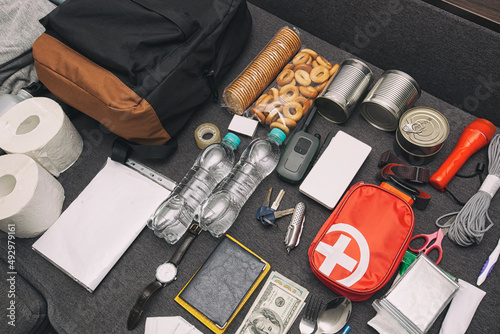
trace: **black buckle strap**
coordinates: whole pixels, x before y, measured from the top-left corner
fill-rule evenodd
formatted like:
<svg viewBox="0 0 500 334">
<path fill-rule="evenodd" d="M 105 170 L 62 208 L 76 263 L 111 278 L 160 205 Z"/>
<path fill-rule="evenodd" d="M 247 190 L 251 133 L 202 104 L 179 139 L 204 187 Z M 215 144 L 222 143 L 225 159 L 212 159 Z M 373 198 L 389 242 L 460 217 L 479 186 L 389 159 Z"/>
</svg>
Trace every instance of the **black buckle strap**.
<svg viewBox="0 0 500 334">
<path fill-rule="evenodd" d="M 423 184 L 425 182 L 421 181 L 420 181 L 419 177 L 421 176 L 421 171 L 424 170 L 422 167 L 414 166 L 415 170 L 414 178 L 409 180 L 410 182 L 421 183 Z M 427 170 L 426 168 L 425 170 Z"/>
<path fill-rule="evenodd" d="M 398 178 L 393 175 L 389 175 L 387 180 L 389 184 L 390 184 L 413 199 L 413 206 L 417 209 L 421 210 L 425 210 L 431 199 L 431 197 L 428 193 L 424 192 L 417 188 L 409 184 L 403 180 Z"/>
<path fill-rule="evenodd" d="M 405 164 L 399 157 L 389 150 L 383 153 L 378 164 L 382 169 L 379 176 L 384 180 L 388 182 L 401 191 L 414 199 L 413 207 L 423 211 L 427 206 L 431 198 L 430 195 L 411 185 L 406 181 L 422 184 L 427 183 L 430 176 L 430 171 L 425 168 Z"/>
<path fill-rule="evenodd" d="M 428 182 L 431 173 L 428 169 L 421 167 L 411 165 L 407 165 L 405 162 L 392 152 L 389 150 L 382 154 L 378 164 L 379 167 L 382 168 L 381 173 L 381 177 L 385 180 L 387 180 L 388 175 L 393 175 L 400 179 L 416 183 L 423 184 Z"/>
</svg>

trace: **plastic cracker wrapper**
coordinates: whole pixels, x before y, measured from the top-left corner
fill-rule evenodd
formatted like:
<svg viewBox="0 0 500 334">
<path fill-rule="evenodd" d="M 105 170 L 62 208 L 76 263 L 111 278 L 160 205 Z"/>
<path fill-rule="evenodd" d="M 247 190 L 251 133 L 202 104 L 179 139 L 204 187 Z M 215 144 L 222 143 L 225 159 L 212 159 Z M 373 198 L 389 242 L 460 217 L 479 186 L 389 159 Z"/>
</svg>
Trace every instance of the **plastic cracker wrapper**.
<svg viewBox="0 0 500 334">
<path fill-rule="evenodd" d="M 301 47 L 301 41 L 297 30 L 289 27 L 282 27 L 267 45 L 241 73 L 232 83 L 227 86 L 222 95 L 225 108 L 237 115 L 242 115 L 245 111 L 256 99 L 272 82 L 285 65 L 288 63 Z"/>
<path fill-rule="evenodd" d="M 339 67 L 338 64 L 333 65 L 324 57 L 313 50 L 308 48 L 304 48 L 299 51 L 277 76 L 272 84 L 250 107 L 245 113 L 245 116 L 251 117 L 257 119 L 260 123 L 270 127 L 270 129 L 279 128 L 288 135 L 290 130 L 296 127 L 297 123 L 307 114 L 313 105 L 316 97 L 322 94 L 329 84 L 335 75 Z"/>
</svg>

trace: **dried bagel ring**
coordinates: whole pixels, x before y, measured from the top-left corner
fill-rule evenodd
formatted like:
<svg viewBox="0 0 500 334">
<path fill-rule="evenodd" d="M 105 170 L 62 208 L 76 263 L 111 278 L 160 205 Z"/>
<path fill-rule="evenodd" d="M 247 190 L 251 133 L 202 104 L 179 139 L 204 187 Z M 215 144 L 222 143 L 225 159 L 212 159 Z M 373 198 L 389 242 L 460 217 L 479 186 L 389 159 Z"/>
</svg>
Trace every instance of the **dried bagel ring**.
<svg viewBox="0 0 500 334">
<path fill-rule="evenodd" d="M 332 64 L 327 61 L 327 60 L 320 56 L 319 55 L 316 59 L 316 61 L 317 61 L 319 65 L 325 66 L 326 68 L 330 69 L 332 68 Z"/>
<path fill-rule="evenodd" d="M 304 49 L 300 51 L 308 54 L 311 55 L 312 58 L 315 59 L 316 59 L 318 55 L 317 52 L 314 51 L 310 49 Z"/>
<path fill-rule="evenodd" d="M 270 124 L 270 129 L 277 128 L 281 129 L 285 134 L 286 135 L 290 134 L 289 133 L 289 128 L 286 126 L 280 121 L 277 121 Z"/>
<path fill-rule="evenodd" d="M 272 95 L 272 102 L 275 102 L 279 100 L 279 93 L 278 89 L 273 87 L 269 91 L 270 95 Z"/>
<path fill-rule="evenodd" d="M 295 73 L 295 80 L 302 86 L 309 86 L 311 83 L 311 78 L 308 73 L 304 70 L 297 70 Z"/>
<path fill-rule="evenodd" d="M 282 88 L 288 85 L 292 86 L 296 86 L 297 83 L 295 79 L 294 79 L 288 84 L 283 86 L 279 85 L 278 84 L 278 89 L 281 91 Z"/>
<path fill-rule="evenodd" d="M 266 124 L 269 125 L 274 122 L 280 117 L 279 113 L 279 109 L 277 108 L 273 108 L 269 113 L 266 118 Z"/>
<path fill-rule="evenodd" d="M 340 64 L 335 64 L 330 70 L 330 76 L 334 75 L 336 73 L 340 66 L 338 65 Z"/>
<path fill-rule="evenodd" d="M 308 54 L 304 52 L 300 52 L 293 58 L 292 63 L 295 65 L 306 63 L 310 62 L 312 59 L 312 57 Z"/>
<path fill-rule="evenodd" d="M 330 76 L 329 69 L 324 66 L 320 65 L 312 69 L 312 70 L 310 74 L 310 78 L 314 83 L 319 84 L 320 84 L 327 81 L 328 80 Z"/>
<path fill-rule="evenodd" d="M 327 81 L 324 82 L 314 87 L 318 92 L 319 93 L 325 88 L 328 83 Z"/>
<path fill-rule="evenodd" d="M 304 106 L 304 105 L 307 101 L 308 99 L 307 98 L 303 96 L 298 96 L 300 97 L 297 97 L 294 101 L 299 103 L 303 108 Z"/>
<path fill-rule="evenodd" d="M 284 125 L 290 129 L 296 128 L 297 122 L 289 118 L 284 117 L 279 120 L 284 124 Z"/>
<path fill-rule="evenodd" d="M 317 90 L 314 88 L 310 86 L 300 86 L 299 89 L 300 93 L 304 96 L 310 98 L 315 98 L 318 94 Z"/>
<path fill-rule="evenodd" d="M 283 86 L 289 84 L 294 78 L 294 72 L 290 69 L 285 69 L 279 74 L 276 80 L 278 84 L 278 85 Z"/>
<path fill-rule="evenodd" d="M 286 102 L 295 100 L 299 95 L 299 89 L 297 86 L 289 84 L 281 88 L 279 94 L 280 92 L 280 98 L 284 101 Z"/>
<path fill-rule="evenodd" d="M 291 102 L 287 102 L 283 107 L 283 114 L 285 117 L 295 121 L 297 121 L 301 119 L 303 115 L 303 109 L 299 102 L 292 101 Z"/>
<path fill-rule="evenodd" d="M 281 109 L 282 104 L 283 104 L 280 100 L 269 103 L 265 108 L 264 111 L 265 114 L 269 114 L 272 110 L 276 108 L 277 109 Z"/>
<path fill-rule="evenodd" d="M 300 70 L 304 70 L 308 73 L 310 73 L 312 69 L 312 66 L 308 64 L 304 63 L 302 64 L 300 64 L 294 67 L 295 72 L 296 71 Z"/>
<path fill-rule="evenodd" d="M 303 108 L 303 116 L 304 116 L 308 113 L 311 108 L 313 104 L 313 100 L 311 99 L 306 99 L 308 100 L 304 103 Z"/>
<path fill-rule="evenodd" d="M 265 123 L 266 117 L 262 112 L 257 109 L 257 108 L 254 107 L 250 109 L 251 115 L 252 113 L 253 118 L 257 119 L 260 123 Z"/>
<path fill-rule="evenodd" d="M 256 107 L 264 109 L 271 100 L 272 98 L 272 96 L 267 94 L 263 94 L 256 102 L 255 105 Z"/>
</svg>

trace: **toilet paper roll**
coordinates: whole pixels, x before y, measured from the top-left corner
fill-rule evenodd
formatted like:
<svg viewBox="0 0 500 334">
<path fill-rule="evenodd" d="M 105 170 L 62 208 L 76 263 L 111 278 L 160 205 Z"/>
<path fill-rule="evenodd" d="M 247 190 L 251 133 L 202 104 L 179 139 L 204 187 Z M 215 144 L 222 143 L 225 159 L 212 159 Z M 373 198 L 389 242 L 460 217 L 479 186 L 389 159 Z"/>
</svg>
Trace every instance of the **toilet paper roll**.
<svg viewBox="0 0 500 334">
<path fill-rule="evenodd" d="M 57 219 L 61 213 L 62 206 L 64 199 L 64 190 L 60 183 L 50 174 L 30 157 L 20 154 L 7 154 L 0 157 L 0 230 L 8 233 L 12 233 L 19 238 L 28 238 L 37 236 L 49 228 Z"/>
<path fill-rule="evenodd" d="M 43 97 L 37 97 L 22 101 L 7 111 L 0 119 L 0 148 L 9 154 L 18 153 L 28 155 L 56 177 L 72 165 L 79 157 L 83 148 L 83 142 L 80 135 L 64 112 L 59 104 L 53 100 Z"/>
</svg>

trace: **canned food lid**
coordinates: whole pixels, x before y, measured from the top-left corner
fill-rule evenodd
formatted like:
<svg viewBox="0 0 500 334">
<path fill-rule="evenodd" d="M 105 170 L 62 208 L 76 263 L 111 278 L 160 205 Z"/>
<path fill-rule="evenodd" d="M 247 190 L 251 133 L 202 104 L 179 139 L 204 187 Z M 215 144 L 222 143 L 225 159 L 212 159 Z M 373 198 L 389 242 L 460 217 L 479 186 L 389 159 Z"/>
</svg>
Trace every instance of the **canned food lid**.
<svg viewBox="0 0 500 334">
<path fill-rule="evenodd" d="M 449 125 L 446 118 L 436 110 L 426 107 L 416 107 L 410 109 L 401 116 L 399 123 L 399 132 L 405 139 L 411 143 L 421 147 L 432 147 L 440 144 L 444 142 L 448 136 L 449 132 Z"/>
</svg>

